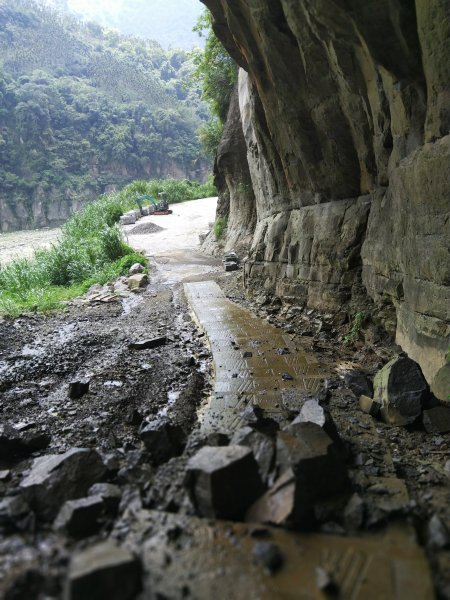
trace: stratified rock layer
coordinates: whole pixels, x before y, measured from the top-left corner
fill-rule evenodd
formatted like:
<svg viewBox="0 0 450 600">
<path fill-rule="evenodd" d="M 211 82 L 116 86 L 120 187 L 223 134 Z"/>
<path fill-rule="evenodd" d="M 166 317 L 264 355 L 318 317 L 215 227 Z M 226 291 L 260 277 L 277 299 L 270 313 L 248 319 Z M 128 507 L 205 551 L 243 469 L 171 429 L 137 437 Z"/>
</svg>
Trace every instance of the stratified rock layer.
<svg viewBox="0 0 450 600">
<path fill-rule="evenodd" d="M 450 265 L 449 249 L 450 183 L 450 63 L 450 17 L 446 0 L 408 2 L 401 0 L 347 2 L 292 0 L 203 0 L 213 14 L 215 31 L 240 66 L 239 99 L 241 119 L 254 195 L 256 222 L 245 274 L 250 285 L 263 285 L 283 296 L 322 310 L 333 310 L 366 294 L 379 306 L 395 308 L 397 341 L 420 366 L 430 384 L 444 363 L 449 334 L 448 321 Z M 237 186 L 229 198 L 234 231 L 249 231 L 249 194 L 245 195 L 245 210 L 240 209 L 242 198 Z M 233 178 L 233 146 L 229 138 L 219 149 L 218 168 L 229 183 Z M 233 103 L 229 115 L 235 126 L 238 121 Z"/>
</svg>

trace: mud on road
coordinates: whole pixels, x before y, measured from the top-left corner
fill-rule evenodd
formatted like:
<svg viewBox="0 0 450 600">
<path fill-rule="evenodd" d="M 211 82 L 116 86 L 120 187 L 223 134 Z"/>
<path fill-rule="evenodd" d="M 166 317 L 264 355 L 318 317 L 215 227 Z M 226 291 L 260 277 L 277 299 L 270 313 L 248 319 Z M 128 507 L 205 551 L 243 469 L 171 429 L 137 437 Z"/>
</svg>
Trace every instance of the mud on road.
<svg viewBox="0 0 450 600">
<path fill-rule="evenodd" d="M 332 317 L 285 305 L 263 293 L 250 299 L 243 291 L 240 271 L 224 274 L 221 262 L 197 251 L 196 236 L 206 227 L 209 216 L 200 205 L 198 210 L 180 208 L 179 225 L 187 219 L 180 213 L 188 209 L 193 217 L 182 243 L 172 243 L 168 229 L 146 236 L 135 236 L 150 257 L 150 284 L 142 291 L 98 302 L 72 303 L 61 313 L 0 321 L 0 596 L 10 599 L 54 599 L 63 597 L 71 559 L 98 542 L 112 540 L 131 554 L 125 571 L 137 594 L 143 579 L 144 591 L 138 598 L 242 598 L 290 598 L 301 586 L 307 597 L 324 598 L 340 589 L 342 597 L 432 598 L 424 549 L 428 552 L 440 598 L 449 591 L 450 553 L 445 524 L 449 511 L 448 435 L 431 435 L 416 428 L 390 428 L 361 411 L 351 383 L 343 381 L 343 371 L 355 369 L 371 375 L 397 351 L 386 340 L 344 348 L 338 338 L 339 329 Z M 329 374 L 318 394 L 340 443 L 351 483 L 350 496 L 316 505 L 314 533 L 303 536 L 283 528 L 200 518 L 186 489 L 186 469 L 191 458 L 205 445 L 219 448 L 230 441 L 233 431 L 204 434 L 198 427 L 198 412 L 203 413 L 214 390 L 212 355 L 205 335 L 195 322 L 183 290 L 184 282 L 216 280 L 229 298 L 258 314 L 263 331 L 265 322 L 278 327 L 288 346 L 313 352 Z M 258 431 L 258 412 L 245 415 L 251 427 L 243 429 L 259 459 L 266 467 L 269 487 L 274 482 L 274 438 Z M 29 498 L 23 485 L 36 470 L 36 459 L 66 453 L 69 470 L 60 469 L 61 483 L 51 478 Z M 83 487 L 74 489 L 79 447 L 98 452 L 104 469 L 99 476 L 90 462 L 81 468 Z M 84 498 L 76 508 L 83 517 L 47 515 L 49 504 L 74 498 Z M 31 509 L 29 505 L 47 487 L 56 497 L 45 496 L 44 506 Z M 70 382 L 90 383 L 85 393 L 69 394 Z M 171 422 L 162 437 L 155 437 L 154 423 Z M 133 568 L 132 555 L 141 557 L 143 574 Z M 70 599 L 81 598 L 73 587 Z M 87 524 L 95 527 L 81 535 Z M 101 504 L 102 514 L 92 514 Z"/>
</svg>

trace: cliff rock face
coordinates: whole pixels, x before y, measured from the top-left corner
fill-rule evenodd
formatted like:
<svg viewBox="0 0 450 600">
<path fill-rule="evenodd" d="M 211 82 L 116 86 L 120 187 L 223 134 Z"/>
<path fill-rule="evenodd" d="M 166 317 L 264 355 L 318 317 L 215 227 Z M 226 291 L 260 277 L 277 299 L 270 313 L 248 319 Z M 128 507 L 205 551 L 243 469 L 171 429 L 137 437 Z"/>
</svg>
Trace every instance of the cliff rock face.
<svg viewBox="0 0 450 600">
<path fill-rule="evenodd" d="M 366 293 L 378 307 L 395 309 L 397 340 L 414 360 L 419 362 L 430 384 L 445 362 L 449 334 L 450 148 L 450 6 L 447 0 L 323 0 L 203 0 L 213 14 L 215 31 L 241 68 L 239 80 L 240 113 L 255 201 L 256 221 L 246 273 L 248 284 L 273 289 L 276 293 L 323 310 L 335 310 Z M 238 192 L 230 201 L 230 214 L 240 214 Z M 228 168 L 227 182 L 234 179 Z"/>
</svg>

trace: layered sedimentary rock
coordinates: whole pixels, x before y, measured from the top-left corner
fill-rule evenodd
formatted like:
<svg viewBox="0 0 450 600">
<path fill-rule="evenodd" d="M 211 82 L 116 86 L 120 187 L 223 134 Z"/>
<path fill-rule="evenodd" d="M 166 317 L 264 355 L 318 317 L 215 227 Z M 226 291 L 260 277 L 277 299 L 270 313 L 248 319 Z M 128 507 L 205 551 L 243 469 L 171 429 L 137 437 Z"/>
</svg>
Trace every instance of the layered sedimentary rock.
<svg viewBox="0 0 450 600">
<path fill-rule="evenodd" d="M 450 9 L 448 0 L 365 0 L 294 0 L 203 0 L 212 12 L 215 31 L 241 68 L 239 80 L 240 113 L 255 201 L 256 220 L 246 270 L 246 282 L 275 290 L 278 294 L 323 310 L 335 310 L 365 293 L 377 306 L 395 308 L 397 341 L 421 366 L 430 383 L 445 361 L 449 333 L 450 149 Z M 239 190 L 230 200 L 230 213 L 239 232 Z M 248 203 L 242 219 L 248 224 Z M 226 181 L 234 180 L 228 167 Z M 218 170 L 223 162 L 219 148 Z"/>
</svg>

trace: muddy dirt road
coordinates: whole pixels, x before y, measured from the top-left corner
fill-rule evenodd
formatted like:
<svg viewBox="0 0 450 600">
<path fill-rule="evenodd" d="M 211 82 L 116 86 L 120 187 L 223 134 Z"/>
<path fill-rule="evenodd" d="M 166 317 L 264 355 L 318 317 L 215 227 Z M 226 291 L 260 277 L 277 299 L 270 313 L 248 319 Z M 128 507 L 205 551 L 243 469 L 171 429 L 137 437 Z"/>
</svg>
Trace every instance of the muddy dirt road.
<svg viewBox="0 0 450 600">
<path fill-rule="evenodd" d="M 240 271 L 224 274 L 221 261 L 201 253 L 197 238 L 214 218 L 214 201 L 198 201 L 175 206 L 172 217 L 146 217 L 138 222 L 154 233 L 127 233 L 130 243 L 148 253 L 150 264 L 149 285 L 137 292 L 98 294 L 67 306 L 63 312 L 47 316 L 26 316 L 0 323 L 0 596 L 9 599 L 87 599 L 97 585 L 101 598 L 125 599 L 296 598 L 386 598 L 422 600 L 434 597 L 427 552 L 441 598 L 450 590 L 448 577 L 450 558 L 445 522 L 449 511 L 448 436 L 430 435 L 420 430 L 387 427 L 361 410 L 352 384 L 344 385 L 341 368 L 363 368 L 370 376 L 393 354 L 389 347 L 342 349 L 333 318 L 283 305 L 262 293 L 254 302 L 243 294 Z M 304 409 L 311 411 L 306 422 L 292 422 Z M 303 468 L 308 475 L 295 493 Z M 310 530 L 307 534 L 290 531 L 292 527 Z M 305 465 L 294 472 L 287 465 Z"/>
</svg>

